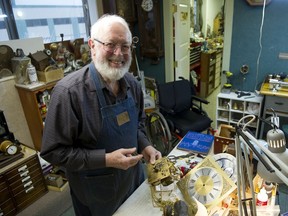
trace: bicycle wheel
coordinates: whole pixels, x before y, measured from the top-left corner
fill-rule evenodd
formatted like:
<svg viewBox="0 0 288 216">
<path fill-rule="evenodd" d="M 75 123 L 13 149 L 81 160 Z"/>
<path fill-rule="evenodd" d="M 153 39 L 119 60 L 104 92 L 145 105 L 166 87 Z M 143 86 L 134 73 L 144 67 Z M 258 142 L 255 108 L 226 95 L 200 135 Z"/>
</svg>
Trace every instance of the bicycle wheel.
<svg viewBox="0 0 288 216">
<path fill-rule="evenodd" d="M 147 115 L 146 123 L 147 133 L 148 138 L 155 148 L 161 152 L 163 156 L 166 156 L 171 150 L 171 145 L 170 140 L 171 142 L 171 135 L 170 130 L 167 123 L 165 119 L 161 113 L 157 111 L 153 111 Z"/>
</svg>

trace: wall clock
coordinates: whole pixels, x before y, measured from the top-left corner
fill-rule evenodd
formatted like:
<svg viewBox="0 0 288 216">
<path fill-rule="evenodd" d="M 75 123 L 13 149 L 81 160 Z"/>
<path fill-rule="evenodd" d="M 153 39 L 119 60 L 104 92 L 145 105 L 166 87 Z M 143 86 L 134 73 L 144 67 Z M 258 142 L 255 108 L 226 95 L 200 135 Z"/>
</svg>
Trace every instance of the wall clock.
<svg viewBox="0 0 288 216">
<path fill-rule="evenodd" d="M 161 19 L 161 15 L 160 4 L 159 0 L 136 0 L 137 9 L 138 23 L 139 29 L 140 53 L 141 57 L 145 57 L 152 58 L 154 64 L 159 63 L 160 57 L 164 56 L 164 52 L 161 34 L 162 30 Z"/>
<path fill-rule="evenodd" d="M 198 200 L 201 203 L 209 210 L 216 205 L 226 197 L 234 190 L 236 189 L 236 185 L 221 168 L 211 155 L 209 155 L 195 167 L 180 180 L 177 184 L 185 200 L 188 204 L 193 202 L 193 198 Z"/>
</svg>

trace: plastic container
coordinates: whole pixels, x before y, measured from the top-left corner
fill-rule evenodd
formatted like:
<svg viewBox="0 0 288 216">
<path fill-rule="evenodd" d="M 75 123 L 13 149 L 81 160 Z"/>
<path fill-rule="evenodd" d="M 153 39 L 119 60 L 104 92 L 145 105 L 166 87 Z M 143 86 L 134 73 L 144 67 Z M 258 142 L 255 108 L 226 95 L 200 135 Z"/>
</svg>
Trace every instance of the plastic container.
<svg viewBox="0 0 288 216">
<path fill-rule="evenodd" d="M 264 187 L 262 189 L 261 187 L 260 193 L 257 194 L 256 206 L 267 206 L 268 202 L 268 196 Z"/>
<path fill-rule="evenodd" d="M 268 199 L 271 198 L 272 194 L 272 190 L 274 186 L 271 182 L 269 182 L 265 181 L 264 184 L 265 189 L 268 196 Z"/>
<path fill-rule="evenodd" d="M 38 79 L 36 69 L 31 63 L 28 63 L 27 68 L 27 70 L 26 68 L 29 77 L 30 83 L 37 83 L 38 81 Z"/>
</svg>

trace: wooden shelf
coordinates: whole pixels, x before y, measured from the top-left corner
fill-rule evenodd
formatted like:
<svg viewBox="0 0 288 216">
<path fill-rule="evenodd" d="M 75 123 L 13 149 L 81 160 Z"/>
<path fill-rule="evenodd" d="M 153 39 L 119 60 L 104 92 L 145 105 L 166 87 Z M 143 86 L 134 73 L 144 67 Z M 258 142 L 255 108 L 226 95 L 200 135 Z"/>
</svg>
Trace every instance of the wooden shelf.
<svg viewBox="0 0 288 216">
<path fill-rule="evenodd" d="M 54 81 L 41 86 L 38 86 L 34 88 L 27 88 L 20 86 L 16 85 L 23 109 L 33 142 L 34 146 L 36 150 L 40 151 L 41 147 L 43 130 L 44 120 L 46 116 L 46 114 L 41 112 L 39 105 L 40 101 L 39 100 L 39 96 L 45 91 L 51 92 L 57 81 Z"/>
</svg>

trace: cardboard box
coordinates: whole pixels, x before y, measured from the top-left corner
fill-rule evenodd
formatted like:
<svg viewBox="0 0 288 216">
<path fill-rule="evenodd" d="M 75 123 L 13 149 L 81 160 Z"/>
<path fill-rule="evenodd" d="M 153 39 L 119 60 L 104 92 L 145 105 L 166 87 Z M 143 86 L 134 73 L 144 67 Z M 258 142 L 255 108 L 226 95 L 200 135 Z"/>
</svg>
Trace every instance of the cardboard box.
<svg viewBox="0 0 288 216">
<path fill-rule="evenodd" d="M 235 133 L 235 129 L 233 126 L 229 125 L 221 124 L 218 129 L 214 136 L 214 153 L 222 153 L 225 148 L 230 146 L 234 146 L 235 144 L 235 137 L 234 139 Z"/>
<path fill-rule="evenodd" d="M 38 80 L 43 82 L 47 83 L 62 79 L 64 76 L 64 72 L 62 68 L 58 68 L 56 69 L 45 71 L 37 71 Z"/>
</svg>

